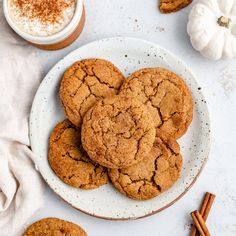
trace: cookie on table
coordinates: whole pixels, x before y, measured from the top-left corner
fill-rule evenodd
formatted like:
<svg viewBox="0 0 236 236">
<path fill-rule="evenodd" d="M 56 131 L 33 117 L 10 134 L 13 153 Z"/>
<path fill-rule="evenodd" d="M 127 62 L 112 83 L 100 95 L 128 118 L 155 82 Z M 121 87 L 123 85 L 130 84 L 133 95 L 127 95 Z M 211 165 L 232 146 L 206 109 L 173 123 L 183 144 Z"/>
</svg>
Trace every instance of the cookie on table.
<svg viewBox="0 0 236 236">
<path fill-rule="evenodd" d="M 66 236 L 64 235 L 73 236 L 87 236 L 86 232 L 79 226 L 73 223 L 59 219 L 55 218 L 44 218 L 34 223 L 30 226 L 28 228 L 23 235 L 24 236 Z"/>
<path fill-rule="evenodd" d="M 114 66 L 111 62 L 101 59 L 84 59 L 86 60 L 77 61 L 70 67 L 67 70 L 64 74 L 60 87 L 60 98 L 64 108 L 67 117 L 75 126 L 80 127 L 84 115 L 91 106 L 98 100 L 105 97 L 117 94 L 125 78 L 124 77 L 118 68 Z"/>
<path fill-rule="evenodd" d="M 120 91 L 120 95 L 125 96 L 138 98 L 142 102 L 147 106 L 149 111 L 154 119 L 155 127 L 160 129 L 168 133 L 173 137 L 178 138 L 182 136 L 187 130 L 192 120 L 193 110 L 193 106 L 192 97 L 190 92 L 187 86 L 181 77 L 170 71 L 166 69 L 160 68 L 145 68 L 147 69 L 142 69 L 132 74 L 123 84 Z"/>
<path fill-rule="evenodd" d="M 82 144 L 91 159 L 104 166 L 111 168 L 121 168 L 130 166 L 142 160 L 152 148 L 155 137 L 155 130 L 153 120 L 145 105 L 134 98 L 129 98 L 121 97 L 116 95 L 116 96 L 106 98 L 97 102 L 86 114 L 83 120 L 82 131 Z"/>
<path fill-rule="evenodd" d="M 178 11 L 183 8 L 189 5 L 192 1 L 193 0 L 160 0 L 160 4 L 159 8 L 162 13 L 169 13 Z"/>
<path fill-rule="evenodd" d="M 181 171 L 182 167 L 182 157 L 180 153 L 180 149 L 178 143 L 171 137 L 167 134 L 160 130 L 157 130 L 156 140 L 155 141 L 152 150 L 148 153 L 147 157 L 137 164 L 127 168 L 119 169 L 112 169 L 108 171 L 111 180 L 113 184 L 121 193 L 130 198 L 137 200 L 145 200 L 150 199 L 157 196 L 168 189 L 177 181 L 180 176 Z"/>
<path fill-rule="evenodd" d="M 52 132 L 50 139 L 48 159 L 51 167 L 58 177 L 65 183 L 74 187 L 85 189 L 91 189 L 96 188 L 107 183 L 108 181 L 107 171 L 106 168 L 92 162 L 82 147 L 81 142 L 81 131 L 78 127 L 77 129 L 69 120 L 65 120 L 57 125 Z"/>
</svg>

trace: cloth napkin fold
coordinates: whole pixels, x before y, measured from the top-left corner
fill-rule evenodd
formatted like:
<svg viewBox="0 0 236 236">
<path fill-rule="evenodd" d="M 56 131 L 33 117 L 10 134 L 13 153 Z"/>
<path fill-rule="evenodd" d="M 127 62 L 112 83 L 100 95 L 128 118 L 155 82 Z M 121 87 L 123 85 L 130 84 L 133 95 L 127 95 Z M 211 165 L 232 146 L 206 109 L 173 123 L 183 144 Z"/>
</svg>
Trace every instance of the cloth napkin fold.
<svg viewBox="0 0 236 236">
<path fill-rule="evenodd" d="M 29 147 L 28 122 L 28 118 L 32 101 L 37 88 L 40 82 L 41 74 L 41 69 L 33 48 L 13 33 L 7 24 L 3 16 L 2 4 L 2 0 L 0 0 L 0 236 L 18 236 L 23 229 L 23 225 L 36 210 L 42 206 L 43 202 L 43 182 L 39 174 L 36 170 L 33 162 L 34 158 L 33 154 Z"/>
</svg>

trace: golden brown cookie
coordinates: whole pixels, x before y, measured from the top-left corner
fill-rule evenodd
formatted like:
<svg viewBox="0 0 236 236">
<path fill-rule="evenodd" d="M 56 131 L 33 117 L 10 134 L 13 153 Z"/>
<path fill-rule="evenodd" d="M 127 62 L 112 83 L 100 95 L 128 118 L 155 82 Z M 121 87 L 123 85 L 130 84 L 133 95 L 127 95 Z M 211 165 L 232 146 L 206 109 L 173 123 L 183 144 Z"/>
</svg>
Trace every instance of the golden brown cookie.
<svg viewBox="0 0 236 236">
<path fill-rule="evenodd" d="M 59 219 L 55 218 L 45 218 L 30 225 L 23 235 L 24 236 L 66 236 L 64 235 L 73 236 L 87 236 L 86 232 L 79 226 L 73 223 Z"/>
<path fill-rule="evenodd" d="M 189 5 L 192 1 L 193 0 L 160 0 L 160 5 L 159 7 L 161 12 L 164 13 L 169 13 L 178 11 L 183 8 Z"/>
<path fill-rule="evenodd" d="M 87 112 L 83 120 L 82 131 L 82 143 L 90 158 L 101 165 L 111 168 L 121 168 L 132 165 L 142 160 L 152 148 L 155 137 L 155 130 L 152 118 L 144 104 L 134 98 L 128 98 L 117 96 L 112 96 L 99 101 Z"/>
<path fill-rule="evenodd" d="M 140 162 L 130 167 L 122 169 L 113 169 L 109 170 L 109 176 L 112 182 L 117 189 L 123 194 L 130 198 L 138 200 L 145 200 L 150 199 L 158 195 L 171 187 L 177 180 L 179 178 L 182 167 L 182 159 L 178 143 L 175 140 L 165 133 L 163 131 L 157 130 L 156 140 L 155 141 L 152 149 L 147 156 Z"/>
<path fill-rule="evenodd" d="M 96 188 L 108 182 L 107 172 L 106 168 L 92 162 L 89 158 L 86 153 L 83 149 L 81 143 L 81 133 L 80 129 L 75 127 L 69 120 L 64 120 L 55 127 L 51 135 L 50 140 L 48 159 L 51 167 L 59 178 L 64 182 L 72 186 L 84 189 L 91 189 Z"/>
<path fill-rule="evenodd" d="M 120 71 L 110 62 L 105 60 L 99 59 L 84 59 L 86 60 L 79 61 L 70 66 L 64 74 L 60 87 L 60 97 L 67 117 L 75 126 L 80 127 L 84 115 L 91 106 L 98 100 L 105 97 L 117 94 L 124 80 L 124 77 Z"/>
<path fill-rule="evenodd" d="M 123 84 L 120 91 L 120 95 L 129 97 L 133 97 L 137 98 L 142 102 L 147 105 L 149 111 L 152 115 L 156 127 L 168 133 L 173 137 L 178 138 L 182 136 L 186 131 L 192 120 L 193 108 L 193 104 L 191 94 L 186 84 L 179 76 L 172 72 L 162 68 L 145 68 L 147 69 L 142 69 L 132 74 Z"/>
</svg>

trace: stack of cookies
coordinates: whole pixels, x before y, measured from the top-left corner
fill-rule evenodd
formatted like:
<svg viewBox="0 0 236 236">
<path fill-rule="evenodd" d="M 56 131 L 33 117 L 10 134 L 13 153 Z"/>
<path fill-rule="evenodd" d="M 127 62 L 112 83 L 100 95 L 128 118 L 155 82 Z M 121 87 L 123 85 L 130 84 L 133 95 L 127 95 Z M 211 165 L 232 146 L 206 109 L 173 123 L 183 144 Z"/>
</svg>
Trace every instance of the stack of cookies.
<svg viewBox="0 0 236 236">
<path fill-rule="evenodd" d="M 49 153 L 48 157 L 50 165 L 58 177 L 67 184 L 78 188 L 87 189 L 96 188 L 111 181 L 115 188 L 127 197 L 138 200 L 145 200 L 155 197 L 172 186 L 179 178 L 182 167 L 182 159 L 179 146 L 176 139 L 181 137 L 187 130 L 192 120 L 193 106 L 191 94 L 185 82 L 177 75 L 172 72 L 162 68 L 156 68 L 142 69 L 133 73 L 127 80 L 119 70 L 110 62 L 100 59 L 86 59 L 75 63 L 65 72 L 60 87 L 60 97 L 67 119 L 58 124 L 53 130 L 50 138 Z"/>
</svg>

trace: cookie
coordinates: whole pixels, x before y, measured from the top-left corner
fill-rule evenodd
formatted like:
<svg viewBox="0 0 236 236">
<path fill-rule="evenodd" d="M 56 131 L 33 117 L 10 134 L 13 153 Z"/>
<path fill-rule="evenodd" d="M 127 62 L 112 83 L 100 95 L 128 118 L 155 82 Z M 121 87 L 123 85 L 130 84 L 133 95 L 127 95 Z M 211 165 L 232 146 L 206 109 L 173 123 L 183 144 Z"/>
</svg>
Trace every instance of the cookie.
<svg viewBox="0 0 236 236">
<path fill-rule="evenodd" d="M 155 127 L 160 129 L 168 133 L 173 137 L 178 138 L 182 136 L 186 131 L 192 120 L 193 108 L 193 104 L 191 94 L 186 84 L 179 76 L 172 72 L 162 68 L 145 68 L 147 69 L 142 69 L 132 74 L 123 84 L 120 91 L 120 95 L 129 97 L 133 97 L 137 98 L 147 106 L 149 111 L 154 119 Z"/>
<path fill-rule="evenodd" d="M 144 104 L 134 98 L 129 98 L 121 97 L 116 95 L 116 96 L 106 98 L 97 102 L 86 114 L 83 120 L 82 131 L 82 143 L 90 158 L 101 165 L 111 168 L 121 168 L 135 164 L 143 159 L 151 149 L 155 138 L 155 130 L 152 118 Z"/>
<path fill-rule="evenodd" d="M 178 11 L 183 8 L 189 5 L 192 1 L 193 0 L 160 0 L 160 4 L 159 8 L 162 13 L 169 13 Z"/>
<path fill-rule="evenodd" d="M 65 120 L 56 126 L 52 132 L 50 139 L 48 159 L 51 167 L 59 178 L 65 183 L 74 187 L 85 189 L 91 189 L 96 188 L 108 182 L 107 169 L 97 164 L 91 162 L 91 161 L 86 153 L 83 149 L 81 143 L 81 133 L 80 129 L 75 127 L 69 120 Z"/>
<path fill-rule="evenodd" d="M 64 74 L 60 87 L 60 98 L 64 108 L 67 117 L 75 126 L 80 127 L 84 115 L 91 106 L 98 100 L 105 97 L 117 94 L 124 80 L 124 77 L 120 71 L 110 62 L 105 60 L 99 59 L 86 59 L 81 61 L 78 61 L 71 66 Z"/>
<path fill-rule="evenodd" d="M 157 130 L 156 140 L 155 141 L 152 150 L 148 153 L 147 157 L 137 164 L 127 168 L 119 169 L 112 169 L 108 171 L 110 179 L 115 187 L 123 194 L 130 198 L 138 200 L 145 200 L 150 199 L 156 196 L 170 188 L 178 179 L 180 175 L 182 167 L 182 159 L 179 146 L 177 142 L 163 131 Z"/>
<path fill-rule="evenodd" d="M 87 236 L 86 232 L 79 226 L 73 223 L 59 219 L 55 218 L 45 218 L 30 225 L 23 235 L 24 236 L 63 236 L 67 235 L 74 236 Z"/>
</svg>

